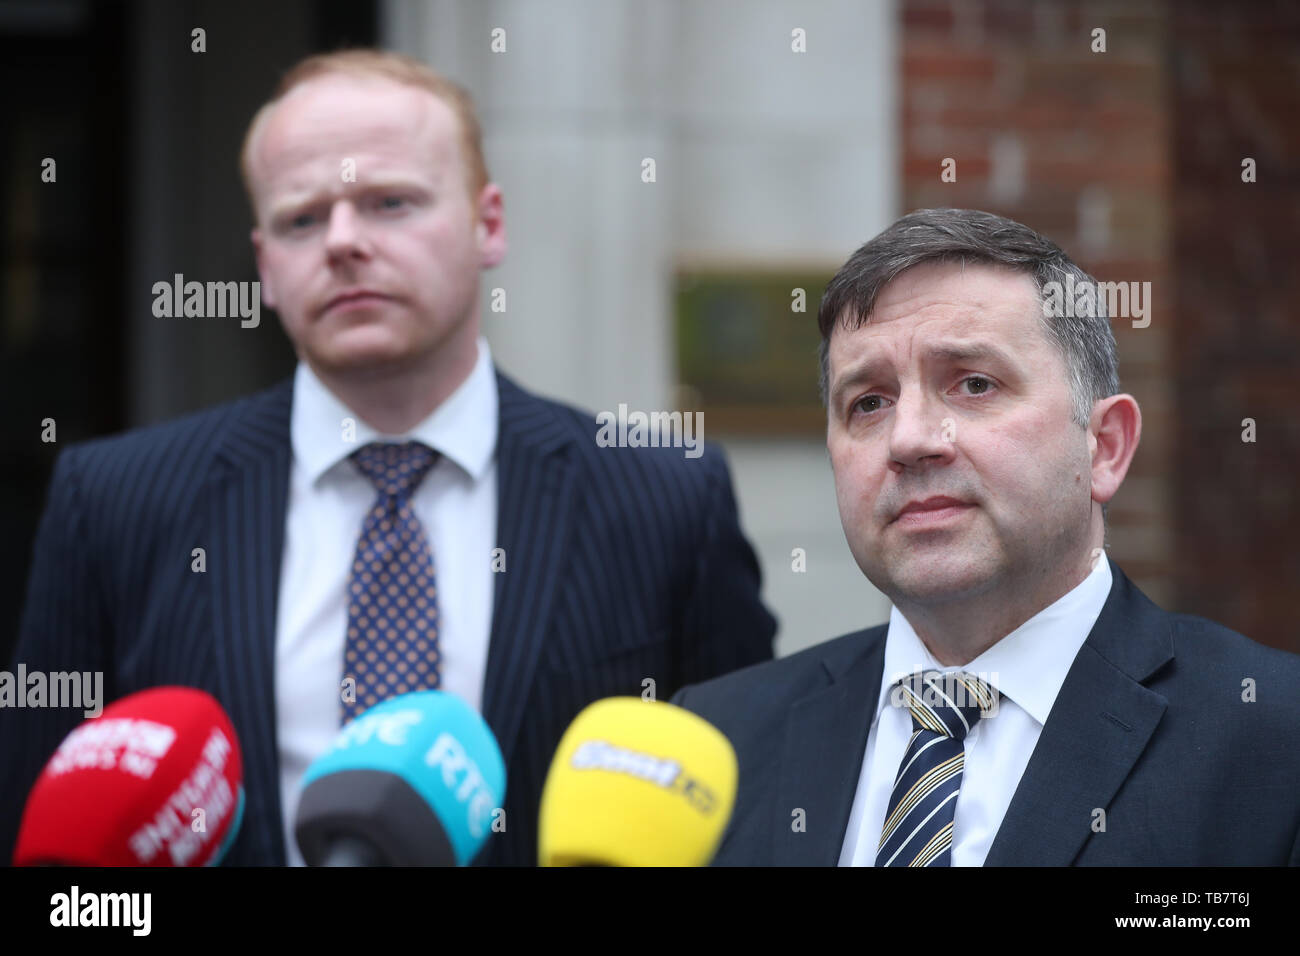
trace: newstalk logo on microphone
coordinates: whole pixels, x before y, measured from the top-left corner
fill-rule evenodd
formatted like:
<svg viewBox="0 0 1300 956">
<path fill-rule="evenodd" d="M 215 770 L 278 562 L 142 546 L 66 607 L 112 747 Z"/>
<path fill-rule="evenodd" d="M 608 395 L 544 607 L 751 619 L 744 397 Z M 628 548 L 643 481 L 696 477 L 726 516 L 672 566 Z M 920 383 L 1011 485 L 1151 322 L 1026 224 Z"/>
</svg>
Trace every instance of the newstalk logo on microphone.
<svg viewBox="0 0 1300 956">
<path fill-rule="evenodd" d="M 98 717 L 102 711 L 103 672 L 58 672 L 28 671 L 25 664 L 19 662 L 16 674 L 8 671 L 0 671 L 0 708 L 82 708 L 86 718 Z"/>
<path fill-rule="evenodd" d="M 134 936 L 148 936 L 151 930 L 151 894 L 147 892 L 121 893 L 81 893 L 78 885 L 72 885 L 69 893 L 56 893 L 51 898 L 50 925 L 57 927 L 132 927 Z"/>
<path fill-rule="evenodd" d="M 702 782 L 684 773 L 681 764 L 675 760 L 628 749 L 603 740 L 587 740 L 580 744 L 571 758 L 571 766 L 578 770 L 594 770 L 634 776 L 667 790 L 681 793 L 695 809 L 706 815 L 711 814 L 715 808 L 716 798 L 712 790 Z"/>
</svg>

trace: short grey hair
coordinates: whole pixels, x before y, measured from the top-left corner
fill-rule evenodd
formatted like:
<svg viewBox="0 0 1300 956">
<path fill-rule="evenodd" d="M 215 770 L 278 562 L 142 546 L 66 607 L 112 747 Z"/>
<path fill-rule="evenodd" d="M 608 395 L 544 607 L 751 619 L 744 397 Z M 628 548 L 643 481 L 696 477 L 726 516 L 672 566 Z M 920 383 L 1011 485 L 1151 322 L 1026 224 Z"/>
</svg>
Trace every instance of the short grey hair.
<svg viewBox="0 0 1300 956">
<path fill-rule="evenodd" d="M 829 401 L 829 342 L 836 327 L 853 330 L 868 322 L 879 292 L 906 269 L 925 263 L 978 263 L 1003 266 L 1034 277 L 1041 305 L 1047 283 L 1058 283 L 1061 290 L 1096 282 L 1052 241 L 1018 222 L 978 210 L 944 208 L 919 210 L 904 216 L 856 250 L 827 286 L 817 316 L 822 339 L 819 351 L 820 389 L 823 405 Z M 1089 424 L 1093 402 L 1119 393 L 1117 347 L 1106 313 L 1105 296 L 1098 295 L 1090 316 L 1048 317 L 1041 308 L 1037 312 L 1048 340 L 1054 343 L 1064 360 L 1072 404 L 1072 420 L 1082 428 Z"/>
</svg>

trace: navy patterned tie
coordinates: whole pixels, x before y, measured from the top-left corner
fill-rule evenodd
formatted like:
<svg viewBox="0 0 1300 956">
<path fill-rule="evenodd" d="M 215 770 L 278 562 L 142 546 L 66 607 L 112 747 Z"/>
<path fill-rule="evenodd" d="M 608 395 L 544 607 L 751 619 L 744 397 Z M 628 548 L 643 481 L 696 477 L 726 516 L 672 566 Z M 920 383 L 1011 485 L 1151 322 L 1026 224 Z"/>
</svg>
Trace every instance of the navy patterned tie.
<svg viewBox="0 0 1300 956">
<path fill-rule="evenodd" d="M 998 699 L 998 692 L 970 674 L 928 671 L 905 677 L 893 692 L 895 702 L 908 707 L 914 729 L 893 786 L 876 858 L 876 866 L 950 866 L 954 814 L 964 766 L 964 738 L 974 723 L 991 712 Z"/>
<path fill-rule="evenodd" d="M 365 516 L 352 567 L 348 596 L 348 621 L 344 652 L 343 677 L 356 679 L 354 701 L 341 694 L 343 724 L 385 699 L 405 692 L 438 688 L 440 680 L 436 585 L 432 555 L 421 523 L 412 510 L 410 498 L 439 455 L 418 441 L 401 444 L 370 443 L 350 456 L 363 474 L 375 485 L 379 496 Z"/>
</svg>

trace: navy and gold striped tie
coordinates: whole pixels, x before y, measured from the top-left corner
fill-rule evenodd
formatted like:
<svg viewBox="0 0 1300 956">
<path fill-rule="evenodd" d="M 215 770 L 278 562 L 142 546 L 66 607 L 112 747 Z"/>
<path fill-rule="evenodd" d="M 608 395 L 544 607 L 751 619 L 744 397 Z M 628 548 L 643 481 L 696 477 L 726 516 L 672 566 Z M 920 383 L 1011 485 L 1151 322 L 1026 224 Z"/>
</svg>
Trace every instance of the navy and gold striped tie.
<svg viewBox="0 0 1300 956">
<path fill-rule="evenodd" d="M 348 594 L 348 619 L 342 674 L 355 679 L 354 700 L 342 695 L 342 724 L 391 696 L 417 690 L 437 689 L 440 682 L 440 656 L 435 574 L 432 555 L 423 527 L 410 504 L 415 490 L 436 461 L 439 454 L 419 442 L 399 443 L 370 443 L 351 455 L 358 468 L 376 487 L 379 494 L 364 519 L 355 554 Z"/>
<path fill-rule="evenodd" d="M 894 783 L 879 844 L 876 866 L 950 866 L 954 813 L 964 765 L 964 740 L 973 723 L 992 714 L 999 692 L 967 673 L 919 672 L 903 679 L 892 693 L 895 704 L 908 706 L 912 718 L 913 732 Z"/>
</svg>

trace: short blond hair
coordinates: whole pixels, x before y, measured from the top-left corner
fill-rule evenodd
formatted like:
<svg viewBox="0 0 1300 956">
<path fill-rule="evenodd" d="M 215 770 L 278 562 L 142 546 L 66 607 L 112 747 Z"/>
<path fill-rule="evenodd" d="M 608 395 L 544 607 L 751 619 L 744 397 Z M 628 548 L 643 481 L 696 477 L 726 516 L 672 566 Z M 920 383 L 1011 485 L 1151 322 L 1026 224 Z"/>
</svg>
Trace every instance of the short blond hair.
<svg viewBox="0 0 1300 956">
<path fill-rule="evenodd" d="M 341 75 L 365 78 L 380 78 L 431 92 L 449 106 L 458 119 L 471 199 L 475 199 L 489 180 L 482 147 L 482 135 L 472 98 L 466 90 L 419 60 L 400 53 L 369 48 L 354 48 L 309 56 L 297 63 L 282 77 L 272 97 L 255 114 L 246 131 L 240 153 L 240 169 L 244 187 L 256 216 L 256 204 L 252 186 L 251 153 L 255 135 L 272 110 L 290 91 L 308 81 L 326 75 Z"/>
</svg>

